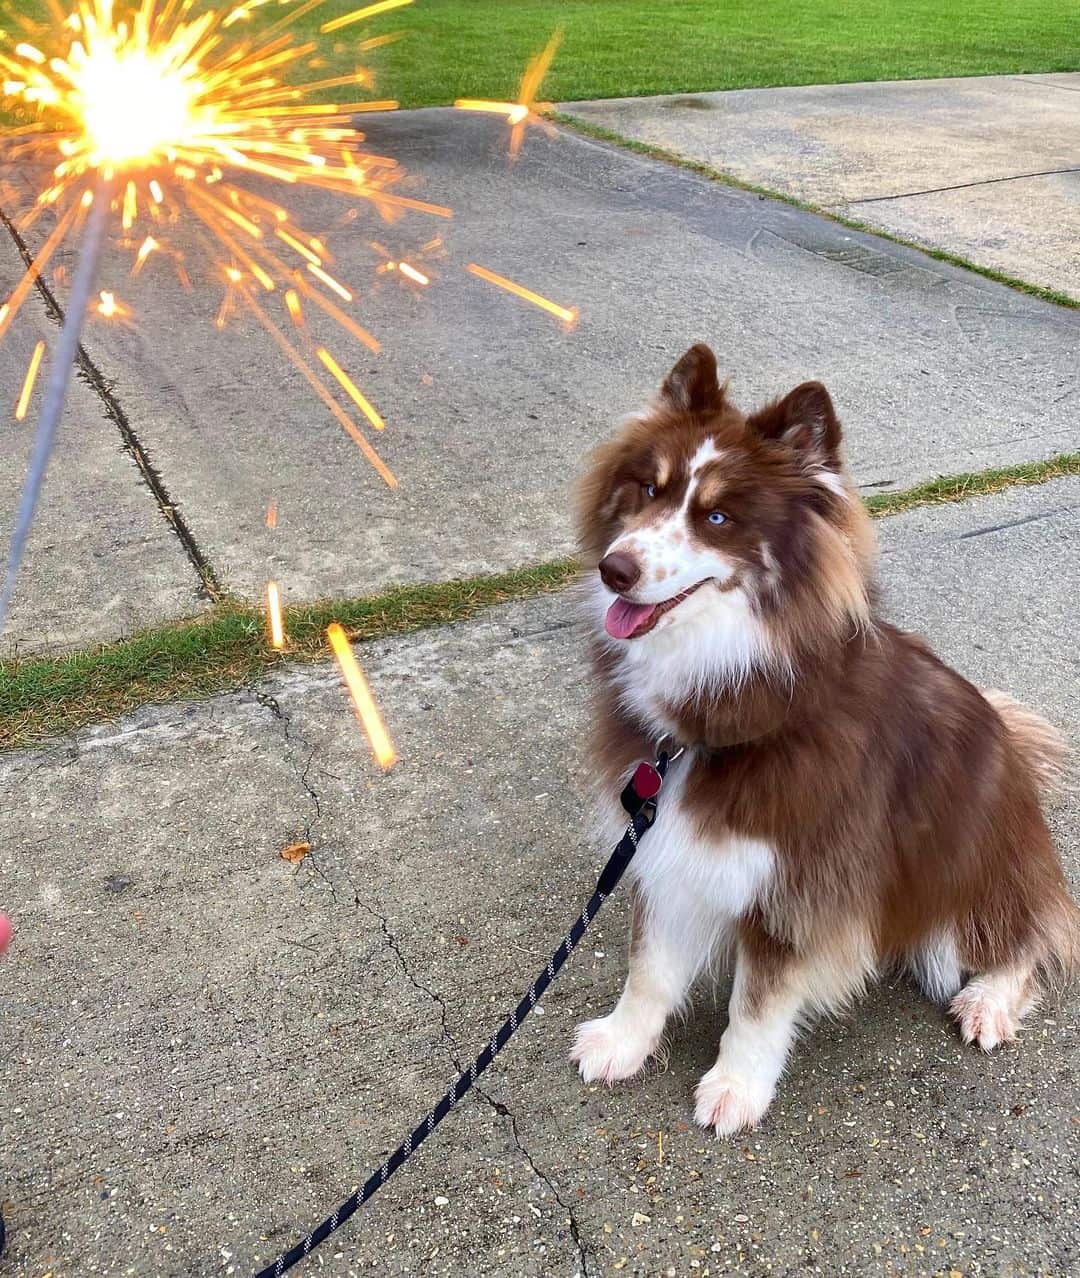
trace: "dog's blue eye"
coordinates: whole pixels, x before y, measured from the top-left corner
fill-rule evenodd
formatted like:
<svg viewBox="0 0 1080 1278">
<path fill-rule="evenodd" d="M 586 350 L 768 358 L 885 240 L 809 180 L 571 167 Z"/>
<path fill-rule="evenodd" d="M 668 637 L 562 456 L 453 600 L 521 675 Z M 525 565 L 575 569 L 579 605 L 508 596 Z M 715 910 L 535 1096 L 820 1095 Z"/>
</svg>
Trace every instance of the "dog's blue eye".
<svg viewBox="0 0 1080 1278">
<path fill-rule="evenodd" d="M 720 525 L 726 522 L 726 515 L 718 511 L 709 512 L 708 518 L 709 522 L 715 525 Z"/>
<path fill-rule="evenodd" d="M 647 497 L 651 499 L 656 497 L 657 493 L 657 489 L 655 484 L 650 483 L 645 485 L 644 486 L 644 490 Z"/>
</svg>

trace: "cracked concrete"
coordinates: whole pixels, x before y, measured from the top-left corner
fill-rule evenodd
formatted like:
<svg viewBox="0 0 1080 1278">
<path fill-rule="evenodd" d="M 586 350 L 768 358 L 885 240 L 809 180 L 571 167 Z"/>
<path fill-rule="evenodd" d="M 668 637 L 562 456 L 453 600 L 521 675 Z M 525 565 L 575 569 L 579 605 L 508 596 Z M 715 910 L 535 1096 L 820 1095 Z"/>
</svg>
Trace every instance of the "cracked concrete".
<svg viewBox="0 0 1080 1278">
<path fill-rule="evenodd" d="M 566 112 L 637 141 L 658 145 L 736 177 L 868 223 L 877 228 L 935 247 L 1080 300 L 1080 268 L 1074 248 L 1080 235 L 1080 73 L 1017 76 L 1011 75 L 750 90 L 571 103 Z"/>
<path fill-rule="evenodd" d="M 15 943 L 0 972 L 5 1041 L 0 1080 L 5 1106 L 0 1189 L 10 1233 L 5 1272 L 16 1278 L 146 1275 L 179 1278 L 251 1273 L 339 1204 L 438 1097 L 520 995 L 590 890 L 603 856 L 587 821 L 588 758 L 582 754 L 587 686 L 569 592 L 496 609 L 464 625 L 367 645 L 360 656 L 394 733 L 401 762 L 386 776 L 373 770 L 333 665 L 290 670 L 244 693 L 138 713 L 38 749 L 0 756 L 0 899 L 15 918 Z M 574 1023 L 611 1005 L 623 974 L 627 902 L 617 893 L 527 1025 L 422 1151 L 300 1273 L 498 1275 L 861 1273 L 1063 1275 L 1079 1265 L 1076 993 L 1034 1015 L 1017 1047 L 987 1058 L 962 1047 L 952 1026 L 901 981 L 886 981 L 848 1017 L 805 1035 L 764 1128 L 740 1141 L 715 1142 L 691 1126 L 690 1096 L 721 1028 L 724 985 L 672 1034 L 665 1066 L 616 1091 L 583 1087 L 565 1061 Z M 1080 479 L 883 520 L 883 575 L 889 614 L 921 630 L 971 679 L 1011 690 L 1076 737 L 1075 567 L 1080 528 Z M 1074 884 L 1080 871 L 1080 773 L 1051 818 Z M 294 867 L 279 852 L 302 837 L 313 851 Z"/>
<path fill-rule="evenodd" d="M 431 1000 L 437 1010 L 445 1054 L 449 1063 L 459 1075 L 465 1070 L 467 1062 L 462 1056 L 448 1025 L 446 1000 L 438 991 L 416 975 L 391 929 L 388 917 L 367 900 L 349 875 L 348 866 L 341 869 L 354 905 L 377 922 L 383 941 L 398 963 L 402 975 L 413 989 Z M 317 827 L 321 813 L 320 797 L 309 779 L 317 748 L 291 730 L 292 716 L 282 708 L 277 698 L 259 688 L 252 692 L 258 702 L 268 708 L 283 727 L 284 740 L 289 744 L 296 743 L 309 753 L 301 768 L 292 762 L 297 779 L 311 800 L 312 816 L 304 825 L 303 838 L 314 845 L 304 861 L 327 887 L 334 901 L 339 901 L 335 880 L 322 869 L 319 852 Z M 582 1278 L 588 1278 L 588 1259 L 582 1244 L 572 1207 L 563 1200 L 554 1182 L 537 1164 L 520 1137 L 516 1116 L 503 1102 L 495 1100 L 478 1082 L 471 1089 L 508 1127 L 515 1146 L 539 1183 L 544 1186 L 566 1217 L 566 1224 L 578 1253 Z"/>
</svg>

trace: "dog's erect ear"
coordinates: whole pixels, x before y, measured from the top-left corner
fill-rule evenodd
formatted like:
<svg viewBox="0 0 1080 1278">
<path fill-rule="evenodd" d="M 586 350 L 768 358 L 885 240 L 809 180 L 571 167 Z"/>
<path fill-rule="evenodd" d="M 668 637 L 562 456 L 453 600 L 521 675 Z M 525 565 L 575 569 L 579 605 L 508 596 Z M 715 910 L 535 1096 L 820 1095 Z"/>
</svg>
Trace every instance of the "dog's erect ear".
<svg viewBox="0 0 1080 1278">
<path fill-rule="evenodd" d="M 748 417 L 748 425 L 763 438 L 785 442 L 806 459 L 834 468 L 839 465 L 839 451 L 842 435 L 840 423 L 828 392 L 821 382 L 813 381 L 801 384 L 784 397 Z"/>
<path fill-rule="evenodd" d="M 723 391 L 718 382 L 716 359 L 711 349 L 706 344 L 698 343 L 691 347 L 674 366 L 665 379 L 660 392 L 661 401 L 680 411 L 687 412 L 703 412 L 718 408 L 723 399 Z"/>
</svg>

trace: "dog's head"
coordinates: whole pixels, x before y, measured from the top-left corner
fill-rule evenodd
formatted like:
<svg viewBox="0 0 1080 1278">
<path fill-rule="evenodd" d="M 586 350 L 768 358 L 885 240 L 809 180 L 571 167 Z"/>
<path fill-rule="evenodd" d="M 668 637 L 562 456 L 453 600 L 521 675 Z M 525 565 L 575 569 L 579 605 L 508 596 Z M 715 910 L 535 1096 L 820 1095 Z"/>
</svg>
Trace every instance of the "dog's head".
<svg viewBox="0 0 1080 1278">
<path fill-rule="evenodd" d="M 869 521 L 842 463 L 840 424 L 824 385 L 809 381 L 749 417 L 737 410 L 718 381 L 716 360 L 708 346 L 695 345 L 670 370 L 653 408 L 629 421 L 618 436 L 598 449 L 580 488 L 579 531 L 587 566 L 596 568 L 594 598 L 609 648 L 640 658 L 690 643 L 703 666 L 734 675 L 771 664 L 790 668 L 800 650 L 825 644 L 866 624 L 869 614 L 868 589 L 874 541 Z"/>
</svg>

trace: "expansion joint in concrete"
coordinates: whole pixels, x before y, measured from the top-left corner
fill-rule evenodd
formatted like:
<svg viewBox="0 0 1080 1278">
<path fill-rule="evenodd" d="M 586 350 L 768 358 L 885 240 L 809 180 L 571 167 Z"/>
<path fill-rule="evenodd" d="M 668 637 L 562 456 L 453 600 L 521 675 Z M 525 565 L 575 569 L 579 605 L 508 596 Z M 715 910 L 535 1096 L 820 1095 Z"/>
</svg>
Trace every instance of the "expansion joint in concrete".
<svg viewBox="0 0 1080 1278">
<path fill-rule="evenodd" d="M 850 199 L 842 201 L 843 205 L 865 204 L 900 200 L 920 196 L 936 194 L 1045 176 L 1061 175 L 1080 172 L 1079 167 L 1071 167 L 1005 176 L 932 188 L 901 192 L 896 194 Z"/>
<path fill-rule="evenodd" d="M 169 492 L 164 480 L 153 464 L 108 380 L 80 344 L 78 348 L 77 365 L 79 374 L 101 402 L 106 416 L 118 429 L 124 449 L 132 459 L 149 490 L 160 512 L 178 539 L 199 580 L 198 593 L 213 602 L 220 602 L 224 596 L 224 591 L 209 560 L 197 543 L 194 535 Z M 45 304 L 48 315 L 58 326 L 63 324 L 66 315 L 57 297 L 40 273 L 35 275 L 34 283 Z M 13 222 L 4 210 L 0 207 L 0 220 L 9 233 L 28 271 L 33 264 L 33 253 Z"/>
</svg>

